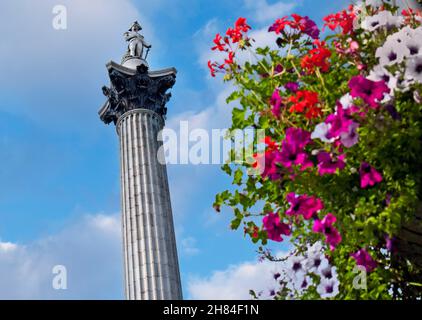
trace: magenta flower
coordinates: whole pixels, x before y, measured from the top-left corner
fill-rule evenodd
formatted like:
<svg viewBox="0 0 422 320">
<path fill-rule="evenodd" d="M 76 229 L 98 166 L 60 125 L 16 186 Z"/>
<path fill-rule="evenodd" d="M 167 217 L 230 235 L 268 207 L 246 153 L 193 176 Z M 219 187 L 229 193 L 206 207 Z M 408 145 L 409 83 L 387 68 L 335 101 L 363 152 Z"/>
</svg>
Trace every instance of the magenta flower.
<svg viewBox="0 0 422 320">
<path fill-rule="evenodd" d="M 367 272 L 371 272 L 377 267 L 377 263 L 368 252 L 364 249 L 361 249 L 355 253 L 350 255 L 355 259 L 357 265 L 365 267 L 365 268 Z"/>
<path fill-rule="evenodd" d="M 349 82 L 349 87 L 352 91 L 350 93 L 353 98 L 360 98 L 367 104 L 372 108 L 376 108 L 379 106 L 379 102 L 383 99 L 385 94 L 387 94 L 391 91 L 383 80 L 379 81 L 372 81 L 360 75 L 352 78 Z"/>
<path fill-rule="evenodd" d="M 290 203 L 291 207 L 287 210 L 286 215 L 292 216 L 303 215 L 304 219 L 308 220 L 316 216 L 316 213 L 324 208 L 324 206 L 321 200 L 313 196 L 302 195 L 297 197 L 296 194 L 292 192 L 287 195 L 286 199 Z"/>
<path fill-rule="evenodd" d="M 304 170 L 309 167 L 312 167 L 313 165 L 312 161 L 310 161 L 307 153 L 302 149 L 300 149 L 296 146 L 288 143 L 284 140 L 282 147 L 280 158 L 280 162 L 284 167 L 289 168 L 293 167 L 294 165 L 299 166 Z"/>
<path fill-rule="evenodd" d="M 339 137 L 342 133 L 347 133 L 349 130 L 350 125 L 352 124 L 352 120 L 347 116 L 341 104 L 337 104 L 337 112 L 333 114 L 330 114 L 325 121 L 325 123 L 331 125 L 327 136 L 328 139 L 335 138 Z"/>
<path fill-rule="evenodd" d="M 360 171 L 361 183 L 361 188 L 365 188 L 369 186 L 373 186 L 376 184 L 380 183 L 383 179 L 381 174 L 366 162 L 361 163 Z"/>
<path fill-rule="evenodd" d="M 305 146 L 311 142 L 310 133 L 302 129 L 298 128 L 288 128 L 286 132 L 286 137 L 282 144 L 280 159 L 280 163 L 286 168 L 290 168 L 294 165 L 301 166 L 302 171 L 303 170 L 314 165 L 309 159 L 308 154 L 304 151 Z"/>
<path fill-rule="evenodd" d="M 350 148 L 356 144 L 358 144 L 357 143 L 359 139 L 359 135 L 356 130 L 359 128 L 359 124 L 354 122 L 352 122 L 352 123 L 349 127 L 349 128 L 348 132 L 344 133 L 341 134 L 341 142 L 346 148 Z"/>
<path fill-rule="evenodd" d="M 300 128 L 288 128 L 286 131 L 286 142 L 297 147 L 298 148 L 304 148 L 305 146 L 311 142 L 310 135 L 311 137 L 311 133 L 307 131 Z"/>
<path fill-rule="evenodd" d="M 299 84 L 296 82 L 288 82 L 285 86 L 284 85 L 285 89 L 293 93 L 296 93 L 299 89 Z"/>
<path fill-rule="evenodd" d="M 279 90 L 277 89 L 275 89 L 270 100 L 270 104 L 272 108 L 271 110 L 273 115 L 277 118 L 281 117 L 280 116 L 280 111 L 282 103 L 282 102 Z"/>
<path fill-rule="evenodd" d="M 301 19 L 299 22 L 301 26 L 302 32 L 306 34 L 312 38 L 313 39 L 319 39 L 320 31 L 316 23 L 307 16 L 303 17 L 301 17 Z"/>
<path fill-rule="evenodd" d="M 290 226 L 286 224 L 281 222 L 280 219 L 279 215 L 275 213 L 269 213 L 268 215 L 263 218 L 263 220 L 264 230 L 267 231 L 268 237 L 269 239 L 274 241 L 279 242 L 283 241 L 283 238 L 280 236 L 283 235 L 289 236 L 291 233 Z"/>
<path fill-rule="evenodd" d="M 273 181 L 280 179 L 281 177 L 280 167 L 278 165 L 280 162 L 280 151 L 276 150 L 271 150 L 262 154 L 254 155 L 255 161 L 256 161 L 254 167 L 261 171 L 258 173 L 260 173 L 263 179 L 268 178 Z"/>
<path fill-rule="evenodd" d="M 334 250 L 337 245 L 341 242 L 342 238 L 340 234 L 336 228 L 332 225 L 336 222 L 336 218 L 333 214 L 329 213 L 322 219 L 324 220 L 315 220 L 312 231 L 318 233 L 322 233 L 324 234 L 326 238 L 326 242 L 330 245 L 330 250 Z"/>
<path fill-rule="evenodd" d="M 318 161 L 318 173 L 322 176 L 326 174 L 335 174 L 337 170 L 337 169 L 341 170 L 345 168 L 345 154 L 340 155 L 335 159 L 328 153 L 324 151 L 323 152 L 319 152 L 317 157 Z"/>
</svg>

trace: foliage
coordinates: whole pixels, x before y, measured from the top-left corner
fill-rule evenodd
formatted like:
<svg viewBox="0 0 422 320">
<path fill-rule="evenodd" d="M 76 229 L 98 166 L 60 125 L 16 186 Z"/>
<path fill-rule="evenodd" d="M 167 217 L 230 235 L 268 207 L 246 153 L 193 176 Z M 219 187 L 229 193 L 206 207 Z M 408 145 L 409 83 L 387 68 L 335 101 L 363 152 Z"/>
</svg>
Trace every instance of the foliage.
<svg viewBox="0 0 422 320">
<path fill-rule="evenodd" d="M 274 299 L 296 298 L 313 299 L 334 297 L 338 299 L 381 299 L 422 297 L 421 291 L 414 296 L 406 296 L 404 287 L 419 285 L 408 281 L 405 276 L 412 267 L 410 260 L 400 264 L 394 262 L 394 241 L 405 223 L 410 222 L 422 198 L 422 143 L 422 69 L 422 14 L 410 9 L 399 12 L 398 7 L 386 1 L 367 1 L 359 6 L 351 6 L 347 9 L 324 18 L 324 31 L 332 30 L 324 40 L 320 40 L 320 30 L 311 19 L 297 15 L 279 18 L 269 29 L 278 48 L 256 48 L 248 33 L 251 28 L 243 17 L 224 36 L 216 35 L 213 50 L 228 54 L 223 63 L 208 61 L 212 77 L 222 72 L 225 81 L 233 83 L 237 89 L 228 97 L 227 102 L 238 101 L 240 105 L 233 109 L 231 130 L 253 128 L 266 130 L 266 152 L 254 154 L 254 163 L 246 161 L 241 164 L 227 163 L 222 169 L 233 178 L 234 192 L 225 191 L 217 195 L 214 207 L 219 211 L 222 204 L 231 207 L 234 213 L 231 229 L 242 227 L 253 242 L 265 246 L 268 241 L 282 241 L 282 235 L 287 235 L 295 248 L 290 256 L 298 256 L 314 244 L 323 241 L 323 254 L 336 270 L 339 289 L 335 294 L 322 294 L 323 278 L 312 277 L 312 284 L 300 292 L 288 289 L 281 283 L 279 292 L 274 292 Z M 352 281 L 356 278 L 356 264 L 367 270 L 367 290 L 356 289 Z M 249 51 L 257 60 L 242 62 L 242 53 Z M 271 260 L 278 260 L 268 253 L 264 256 Z M 257 222 L 256 216 L 262 217 L 262 224 Z M 302 273 L 300 281 L 310 274 Z M 255 141 L 255 149 L 262 142 Z"/>
</svg>

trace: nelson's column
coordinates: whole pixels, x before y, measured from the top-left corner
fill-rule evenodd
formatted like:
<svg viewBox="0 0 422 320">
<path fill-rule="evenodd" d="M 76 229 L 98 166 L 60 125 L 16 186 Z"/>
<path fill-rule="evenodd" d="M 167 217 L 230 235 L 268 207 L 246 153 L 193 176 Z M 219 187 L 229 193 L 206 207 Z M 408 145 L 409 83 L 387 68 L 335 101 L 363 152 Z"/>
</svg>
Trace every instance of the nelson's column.
<svg viewBox="0 0 422 320">
<path fill-rule="evenodd" d="M 163 154 L 158 155 L 162 143 L 157 136 L 163 127 L 166 113 L 166 103 L 172 94 L 165 92 L 175 84 L 176 72 L 175 68 L 153 71 L 149 71 L 146 59 L 151 46 L 145 42 L 144 38 L 140 33 L 141 27 L 136 21 L 124 36 L 129 45 L 120 65 L 112 61 L 107 64 L 111 87 L 103 87 L 103 93 L 109 99 L 99 111 L 100 119 L 107 124 L 114 122 L 120 142 L 122 228 L 123 232 L 125 283 L 125 294 L 127 299 L 136 300 L 182 300 L 182 294 L 172 213 L 166 167 L 158 157 L 163 158 Z"/>
</svg>

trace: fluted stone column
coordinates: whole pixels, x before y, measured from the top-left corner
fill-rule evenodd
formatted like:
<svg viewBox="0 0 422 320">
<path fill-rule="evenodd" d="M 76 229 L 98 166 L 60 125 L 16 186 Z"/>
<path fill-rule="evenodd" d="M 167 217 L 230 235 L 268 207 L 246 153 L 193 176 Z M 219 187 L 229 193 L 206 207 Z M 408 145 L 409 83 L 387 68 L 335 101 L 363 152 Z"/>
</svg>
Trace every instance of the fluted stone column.
<svg viewBox="0 0 422 320">
<path fill-rule="evenodd" d="M 114 123 L 120 140 L 121 194 L 125 287 L 126 298 L 133 300 L 182 300 L 182 294 L 177 252 L 166 166 L 158 158 L 162 143 L 158 136 L 163 127 L 167 109 L 166 104 L 172 95 L 166 92 L 175 84 L 177 70 L 173 68 L 150 71 L 146 58 L 151 47 L 139 33 L 141 26 L 136 21 L 125 35 L 125 39 L 129 42 L 128 49 L 120 64 L 112 61 L 107 64 L 110 81 L 110 87 L 105 86 L 101 89 L 108 100 L 99 111 L 100 119 L 106 124 Z M 160 159 L 165 159 L 162 153 Z"/>
<path fill-rule="evenodd" d="M 127 112 L 120 117 L 116 125 L 120 141 L 122 200 L 122 209 L 126 286 L 126 295 L 128 299 L 156 300 L 181 299 L 180 279 L 170 198 L 166 169 L 165 165 L 159 163 L 157 156 L 161 145 L 157 138 L 159 132 L 163 127 L 164 122 L 160 115 L 147 109 L 136 109 Z"/>
</svg>

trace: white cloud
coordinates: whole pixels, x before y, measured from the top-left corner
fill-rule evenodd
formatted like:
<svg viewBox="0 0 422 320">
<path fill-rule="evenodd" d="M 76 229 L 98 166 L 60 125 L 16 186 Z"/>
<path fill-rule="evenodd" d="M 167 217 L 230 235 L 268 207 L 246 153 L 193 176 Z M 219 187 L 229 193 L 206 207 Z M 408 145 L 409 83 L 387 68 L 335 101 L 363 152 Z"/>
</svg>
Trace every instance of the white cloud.
<svg viewBox="0 0 422 320">
<path fill-rule="evenodd" d="M 263 262 L 246 262 L 236 265 L 229 266 L 226 270 L 217 271 L 213 272 L 211 276 L 203 278 L 197 277 L 192 277 L 188 280 L 188 284 L 187 288 L 189 297 L 194 300 L 206 300 L 210 299 L 227 300 L 247 300 L 251 299 L 249 292 L 252 288 L 257 294 L 262 292 L 263 297 L 268 296 L 270 291 L 277 289 L 277 283 L 274 279 L 273 275 L 278 272 L 278 264 L 273 262 L 265 261 Z"/>
<path fill-rule="evenodd" d="M 123 298 L 123 276 L 122 247 L 119 215 L 87 215 L 76 221 L 71 222 L 68 226 L 56 234 L 44 237 L 27 244 L 19 244 L 7 242 L 0 242 L 0 299 L 118 299 Z M 67 270 L 67 290 L 53 290 L 52 283 L 54 276 L 52 270 L 55 265 L 64 265 Z"/>
<path fill-rule="evenodd" d="M 154 34 L 152 25 L 136 8 L 130 0 L 64 0 L 59 3 L 67 7 L 67 30 L 54 30 L 52 23 L 54 16 L 51 9 L 58 4 L 56 0 L 43 0 L 34 5 L 33 0 L 2 0 L 0 3 L 2 39 L 0 46 L 0 84 L 5 91 L 14 95 L 14 101 L 19 101 L 19 107 L 11 109 L 8 103 L 0 104 L 0 110 L 25 116 L 38 123 L 60 128 L 67 124 L 82 129 L 89 126 L 74 126 L 75 122 L 91 121 L 97 115 L 97 111 L 105 99 L 101 92 L 101 86 L 108 83 L 105 63 L 112 59 L 119 62 L 126 49 L 123 34 L 134 20 L 139 20 L 143 27 L 143 31 L 148 41 L 154 44 L 153 51 L 160 52 L 160 41 Z M 156 55 L 152 55 L 150 64 L 154 64 Z"/>
<path fill-rule="evenodd" d="M 186 237 L 181 240 L 181 249 L 183 254 L 190 256 L 198 254 L 200 251 L 198 247 L 197 246 L 197 242 L 195 238 L 193 237 Z"/>
<path fill-rule="evenodd" d="M 250 12 L 249 16 L 253 18 L 255 22 L 262 23 L 272 23 L 275 19 L 280 18 L 290 13 L 292 9 L 297 6 L 297 2 L 284 2 L 280 1 L 272 4 L 269 4 L 267 0 L 244 0 L 245 6 Z"/>
</svg>

